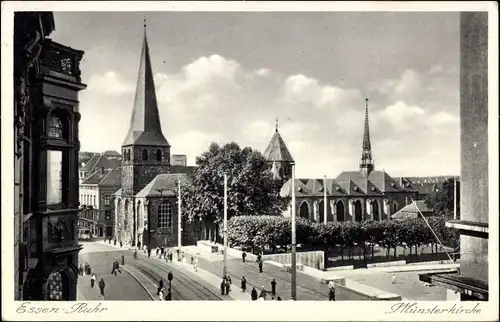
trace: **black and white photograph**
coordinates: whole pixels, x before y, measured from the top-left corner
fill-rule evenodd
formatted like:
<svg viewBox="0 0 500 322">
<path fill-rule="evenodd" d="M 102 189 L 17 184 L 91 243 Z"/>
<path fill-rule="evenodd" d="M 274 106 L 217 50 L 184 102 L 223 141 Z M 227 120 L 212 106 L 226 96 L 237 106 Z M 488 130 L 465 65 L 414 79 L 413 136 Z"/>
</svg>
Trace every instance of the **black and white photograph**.
<svg viewBox="0 0 500 322">
<path fill-rule="evenodd" d="M 498 271 L 498 8 L 494 2 L 441 3 L 441 7 L 402 3 L 358 2 L 358 8 L 346 2 L 169 2 L 8 2 L 2 2 L 2 81 L 2 119 L 2 299 L 10 298 L 9 310 L 1 313 L 8 320 L 94 319 L 105 320 L 205 318 L 223 320 L 240 315 L 247 320 L 428 320 L 497 320 L 498 285 L 488 277 Z M 239 301 L 283 301 L 275 303 L 240 305 Z M 211 301 L 231 302 L 233 309 Z"/>
</svg>

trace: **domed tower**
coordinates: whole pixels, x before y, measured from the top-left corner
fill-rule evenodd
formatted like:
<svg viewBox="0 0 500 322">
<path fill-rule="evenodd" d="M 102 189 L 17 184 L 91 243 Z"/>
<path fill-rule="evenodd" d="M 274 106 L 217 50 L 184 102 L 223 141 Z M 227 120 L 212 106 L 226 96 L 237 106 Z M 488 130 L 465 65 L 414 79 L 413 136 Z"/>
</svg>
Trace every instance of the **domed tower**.
<svg viewBox="0 0 500 322">
<path fill-rule="evenodd" d="M 292 165 L 294 161 L 284 141 L 279 132 L 278 127 L 278 119 L 276 119 L 276 126 L 274 135 L 273 135 L 269 144 L 263 154 L 266 159 L 269 163 L 269 165 L 273 173 L 273 176 L 279 186 L 291 178 L 292 174 Z"/>
</svg>

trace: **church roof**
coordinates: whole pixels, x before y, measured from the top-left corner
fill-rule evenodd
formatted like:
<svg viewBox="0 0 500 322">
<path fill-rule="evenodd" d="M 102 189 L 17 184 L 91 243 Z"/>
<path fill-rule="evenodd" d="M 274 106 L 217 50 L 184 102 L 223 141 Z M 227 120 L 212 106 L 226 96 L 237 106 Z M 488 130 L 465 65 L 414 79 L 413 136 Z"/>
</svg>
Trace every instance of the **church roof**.
<svg viewBox="0 0 500 322">
<path fill-rule="evenodd" d="M 139 68 L 134 104 L 130 121 L 129 129 L 126 137 L 122 145 L 124 146 L 133 145 L 156 146 L 170 146 L 168 142 L 162 133 L 156 96 L 148 45 L 146 31 L 144 31 L 144 37 Z"/>
<path fill-rule="evenodd" d="M 357 171 L 345 171 L 340 174 L 336 179 L 337 181 L 346 180 L 351 180 L 364 192 L 368 194 L 381 194 L 389 192 L 416 192 L 416 190 L 410 187 L 404 187 L 399 184 L 397 180 L 395 180 L 388 174 L 384 171 L 374 170 L 369 173 L 368 177 L 366 177 Z"/>
<path fill-rule="evenodd" d="M 263 154 L 267 161 L 275 161 L 294 162 L 294 161 L 284 141 L 278 131 L 276 130 L 272 137 L 270 142 Z"/>
<path fill-rule="evenodd" d="M 153 180 L 140 191 L 135 196 L 139 198 L 152 197 L 161 197 L 159 196 L 168 197 L 175 196 L 175 192 L 178 188 L 178 180 L 184 181 L 187 177 L 185 173 L 179 173 L 173 174 L 173 173 L 167 174 L 160 174 L 156 176 Z M 157 189 L 164 189 L 161 193 Z"/>
</svg>

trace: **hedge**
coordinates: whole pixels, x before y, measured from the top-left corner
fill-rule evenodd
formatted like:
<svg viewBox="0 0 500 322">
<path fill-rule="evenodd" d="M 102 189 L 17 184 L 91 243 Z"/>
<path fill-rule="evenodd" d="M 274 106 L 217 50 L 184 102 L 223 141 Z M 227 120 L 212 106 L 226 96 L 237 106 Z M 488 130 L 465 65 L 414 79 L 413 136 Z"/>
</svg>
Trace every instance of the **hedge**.
<svg viewBox="0 0 500 322">
<path fill-rule="evenodd" d="M 353 247 L 363 247 L 365 256 L 370 249 L 373 257 L 374 246 L 378 244 L 386 249 L 386 255 L 390 256 L 390 250 L 394 250 L 395 257 L 397 247 L 409 248 L 411 256 L 413 248 L 417 254 L 418 247 L 429 244 L 436 245 L 436 253 L 438 243 L 434 235 L 422 218 L 413 218 L 384 221 L 342 222 L 314 223 L 298 217 L 296 223 L 296 231 L 297 243 L 307 249 L 340 250 L 343 257 L 344 250 L 349 250 L 349 258 Z M 256 248 L 275 251 L 279 248 L 288 248 L 291 243 L 291 218 L 276 216 L 236 216 L 228 220 L 228 242 L 232 245 L 249 249 Z M 440 216 L 426 218 L 429 223 L 441 241 L 449 246 L 454 247 L 458 246 L 458 234 L 453 230 L 444 226 L 448 218 Z"/>
</svg>

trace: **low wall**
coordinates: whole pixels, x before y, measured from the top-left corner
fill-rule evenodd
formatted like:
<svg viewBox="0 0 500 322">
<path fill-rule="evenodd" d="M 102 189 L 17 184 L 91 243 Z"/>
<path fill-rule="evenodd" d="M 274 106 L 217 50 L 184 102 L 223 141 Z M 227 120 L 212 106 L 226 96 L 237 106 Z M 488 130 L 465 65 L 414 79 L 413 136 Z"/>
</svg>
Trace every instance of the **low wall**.
<svg viewBox="0 0 500 322">
<path fill-rule="evenodd" d="M 311 251 L 307 252 L 296 252 L 297 259 L 297 263 L 317 269 L 324 270 L 324 256 L 325 256 L 323 251 Z M 263 255 L 262 258 L 264 260 L 271 260 L 283 264 L 291 264 L 291 253 L 284 253 L 282 254 L 273 254 Z"/>
<path fill-rule="evenodd" d="M 406 261 L 404 260 L 400 261 L 385 262 L 377 263 L 369 264 L 368 263 L 367 268 L 386 267 L 401 266 L 406 265 Z"/>
</svg>

